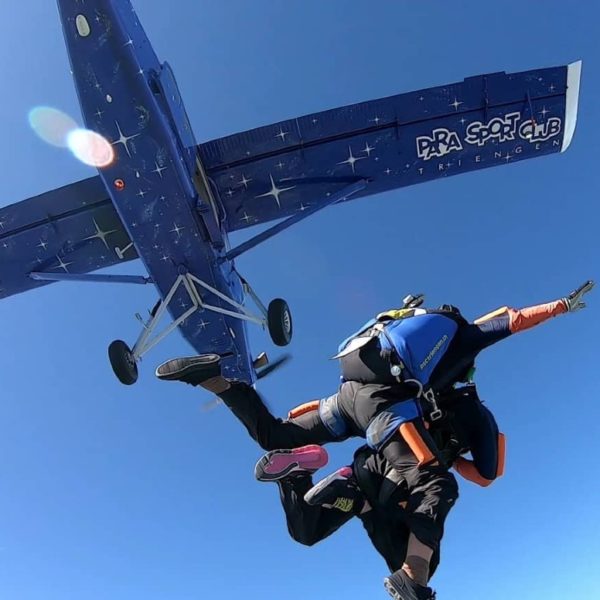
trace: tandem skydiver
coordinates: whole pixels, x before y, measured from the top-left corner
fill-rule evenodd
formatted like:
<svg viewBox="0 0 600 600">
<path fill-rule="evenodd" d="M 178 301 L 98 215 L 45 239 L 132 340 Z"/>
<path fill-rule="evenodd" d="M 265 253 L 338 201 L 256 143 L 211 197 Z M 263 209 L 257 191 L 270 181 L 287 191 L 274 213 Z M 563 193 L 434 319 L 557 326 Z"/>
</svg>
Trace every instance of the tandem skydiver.
<svg viewBox="0 0 600 600">
<path fill-rule="evenodd" d="M 289 533 L 299 543 L 311 546 L 328 537 L 353 517 L 360 519 L 373 545 L 386 562 L 391 573 L 383 582 L 392 597 L 401 600 L 431 598 L 433 594 L 428 583 L 439 563 L 440 548 L 438 543 L 428 564 L 419 560 L 420 542 L 408 529 L 406 513 L 434 505 L 441 524 L 458 496 L 458 487 L 445 498 L 445 506 L 435 506 L 439 501 L 435 494 L 428 493 L 432 488 L 416 491 L 409 495 L 406 483 L 382 454 L 364 445 L 356 451 L 351 465 L 339 469 L 313 486 L 312 474 L 327 463 L 327 452 L 316 444 L 293 450 L 275 450 L 269 452 L 256 463 L 255 476 L 260 481 L 273 481 L 277 483 Z M 487 486 L 504 471 L 504 437 L 499 431 L 493 415 L 479 400 L 475 386 L 471 384 L 452 390 L 438 399 L 445 414 L 430 430 L 446 466 L 452 466 L 467 479 L 480 485 Z M 472 461 L 462 455 L 471 452 Z"/>
<path fill-rule="evenodd" d="M 407 525 L 419 543 L 413 555 L 416 570 L 423 570 L 422 565 L 428 565 L 441 540 L 444 514 L 437 514 L 455 495 L 456 484 L 427 428 L 444 416 L 438 401 L 439 394 L 448 390 L 457 382 L 468 380 L 475 358 L 481 350 L 513 334 L 533 327 L 555 316 L 583 308 L 582 296 L 594 286 L 590 280 L 567 296 L 553 302 L 517 309 L 503 307 L 469 324 L 455 307 L 445 305 L 435 310 L 421 309 L 422 297 L 411 298 L 402 308 L 380 314 L 342 344 L 339 352 L 343 381 L 336 394 L 304 404 L 290 411 L 287 420 L 275 419 L 253 387 L 243 382 L 226 380 L 221 374 L 218 354 L 170 360 L 159 366 L 156 372 L 158 378 L 202 386 L 218 395 L 264 450 L 299 448 L 306 445 L 342 441 L 351 437 L 364 437 L 372 449 L 379 450 L 406 482 L 409 495 L 416 490 L 421 490 L 422 509 L 406 513 Z M 415 596 L 423 600 L 429 598 L 426 587 Z M 435 500 L 429 509 L 427 498 Z"/>
</svg>

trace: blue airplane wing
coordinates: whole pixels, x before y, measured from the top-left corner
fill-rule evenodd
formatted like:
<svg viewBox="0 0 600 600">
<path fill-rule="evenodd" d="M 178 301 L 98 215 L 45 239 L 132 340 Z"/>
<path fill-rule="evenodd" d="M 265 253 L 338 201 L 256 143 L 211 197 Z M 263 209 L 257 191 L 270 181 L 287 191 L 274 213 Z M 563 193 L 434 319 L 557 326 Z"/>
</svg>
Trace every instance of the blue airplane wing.
<svg viewBox="0 0 600 600">
<path fill-rule="evenodd" d="M 94 177 L 43 194 L 0 209 L 0 299 L 44 285 L 49 281 L 34 281 L 29 274 L 36 271 L 80 274 L 89 272 L 137 258 L 137 253 L 124 229 L 100 178 Z"/>
<path fill-rule="evenodd" d="M 352 199 L 479 169 L 501 165 L 566 150 L 573 137 L 577 115 L 581 62 L 565 66 L 540 69 L 513 74 L 497 73 L 469 78 L 459 83 L 417 91 L 343 107 L 277 123 L 201 144 L 198 151 L 215 194 L 224 208 L 226 230 L 231 231 L 292 215 L 322 201 L 336 191 L 354 181 L 365 179 L 371 181 L 365 190 Z"/>
</svg>

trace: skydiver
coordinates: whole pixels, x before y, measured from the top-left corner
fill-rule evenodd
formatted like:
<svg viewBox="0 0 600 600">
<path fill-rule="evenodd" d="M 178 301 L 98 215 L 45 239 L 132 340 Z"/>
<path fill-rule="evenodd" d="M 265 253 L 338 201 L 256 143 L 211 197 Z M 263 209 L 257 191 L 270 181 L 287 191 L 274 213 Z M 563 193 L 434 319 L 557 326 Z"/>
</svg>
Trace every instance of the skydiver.
<svg viewBox="0 0 600 600">
<path fill-rule="evenodd" d="M 517 309 L 503 307 L 469 324 L 455 307 L 445 305 L 435 310 L 420 309 L 422 297 L 416 297 L 399 309 L 380 314 L 343 343 L 339 353 L 343 381 L 336 394 L 304 404 L 290 411 L 287 421 L 274 418 L 254 388 L 244 382 L 226 380 L 221 374 L 218 354 L 169 360 L 159 366 L 156 372 L 158 379 L 180 381 L 207 389 L 218 395 L 264 450 L 286 449 L 345 440 L 351 437 L 365 437 L 370 447 L 381 452 L 406 482 L 409 494 L 417 489 L 424 490 L 421 509 L 407 513 L 407 525 L 419 544 L 413 555 L 414 571 L 422 573 L 426 570 L 441 539 L 444 515 L 442 510 L 453 497 L 456 485 L 427 427 L 444 416 L 438 402 L 438 393 L 449 389 L 455 382 L 467 380 L 479 351 L 513 334 L 533 327 L 555 316 L 584 308 L 583 295 L 591 290 L 593 282 L 589 281 L 567 296 L 553 302 Z M 428 592 L 424 591 L 418 598 L 425 600 Z"/>
<path fill-rule="evenodd" d="M 353 517 L 360 519 L 373 545 L 386 561 L 391 573 L 383 582 L 392 597 L 402 600 L 430 598 L 434 595 L 428 583 L 439 563 L 439 543 L 434 550 L 430 561 L 425 567 L 413 554 L 420 551 L 420 543 L 407 527 L 406 513 L 427 505 L 415 490 L 410 496 L 405 482 L 382 454 L 364 445 L 356 451 L 351 465 L 339 469 L 315 485 L 312 481 L 312 474 L 327 463 L 326 450 L 316 444 L 293 450 L 275 450 L 269 452 L 256 463 L 255 476 L 260 481 L 275 481 L 278 485 L 289 532 L 292 538 L 302 544 L 311 546 L 328 537 Z M 492 413 L 481 403 L 473 384 L 454 390 L 439 398 L 444 410 L 444 418 L 437 421 L 431 432 L 446 464 L 451 465 L 466 478 L 481 485 L 486 485 L 504 472 L 504 443 Z M 444 513 L 448 512 L 458 496 L 458 486 L 447 499 Z M 461 456 L 471 451 L 472 461 Z"/>
</svg>

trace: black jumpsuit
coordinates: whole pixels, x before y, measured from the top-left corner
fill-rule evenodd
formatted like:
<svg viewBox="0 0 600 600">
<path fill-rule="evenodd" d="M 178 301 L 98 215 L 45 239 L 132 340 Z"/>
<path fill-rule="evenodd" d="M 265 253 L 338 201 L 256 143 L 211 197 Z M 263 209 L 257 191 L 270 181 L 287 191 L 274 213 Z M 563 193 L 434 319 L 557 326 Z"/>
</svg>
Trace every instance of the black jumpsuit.
<svg viewBox="0 0 600 600">
<path fill-rule="evenodd" d="M 311 546 L 325 539 L 354 517 L 359 518 L 374 547 L 383 558 L 391 573 L 401 568 L 405 560 L 408 540 L 410 532 L 406 523 L 405 512 L 397 503 L 407 500 L 407 490 L 388 477 L 393 468 L 382 456 L 366 446 L 361 446 L 355 453 L 352 467 L 361 491 L 370 505 L 370 510 L 363 512 L 343 512 L 337 509 L 308 505 L 303 498 L 313 485 L 312 476 L 291 476 L 279 481 L 280 495 L 289 533 L 294 540 L 302 544 Z M 434 572 L 439 562 L 439 550 L 435 550 L 430 566 L 430 575 Z M 390 496 L 394 497 L 395 507 L 389 500 Z"/>
</svg>

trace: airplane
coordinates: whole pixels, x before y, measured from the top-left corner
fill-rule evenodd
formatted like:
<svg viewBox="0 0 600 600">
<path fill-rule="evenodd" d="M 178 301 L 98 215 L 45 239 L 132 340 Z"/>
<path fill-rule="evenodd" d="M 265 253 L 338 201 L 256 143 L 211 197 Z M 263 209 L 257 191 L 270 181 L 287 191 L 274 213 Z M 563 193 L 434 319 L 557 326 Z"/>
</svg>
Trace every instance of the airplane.
<svg viewBox="0 0 600 600">
<path fill-rule="evenodd" d="M 462 173 L 565 151 L 573 139 L 577 117 L 581 62 L 511 74 L 500 72 L 467 78 L 461 82 L 401 94 L 298 117 L 199 144 L 195 139 L 171 66 L 158 60 L 129 0 L 58 0 L 59 12 L 85 127 L 105 143 L 99 147 L 109 158 L 98 166 L 98 175 L 0 209 L 0 299 L 58 281 L 68 281 L 154 285 L 160 297 L 147 320 L 142 319 L 142 331 L 132 347 L 120 339 L 109 344 L 109 360 L 115 375 L 125 385 L 137 381 L 139 359 L 177 328 L 197 352 L 220 354 L 225 376 L 253 382 L 274 368 L 264 352 L 254 358 L 247 341 L 247 323 L 255 323 L 267 329 L 275 346 L 288 346 L 293 333 L 291 312 L 285 300 L 278 297 L 265 306 L 234 264 L 238 256 L 327 206 Z M 136 259 L 141 260 L 149 276 L 99 273 L 95 271 Z M 278 222 L 236 247 L 231 246 L 229 233 L 274 221 Z M 160 331 L 160 320 L 168 311 L 173 321 Z M 248 299 L 257 305 L 255 313 L 245 305 Z"/>
</svg>

